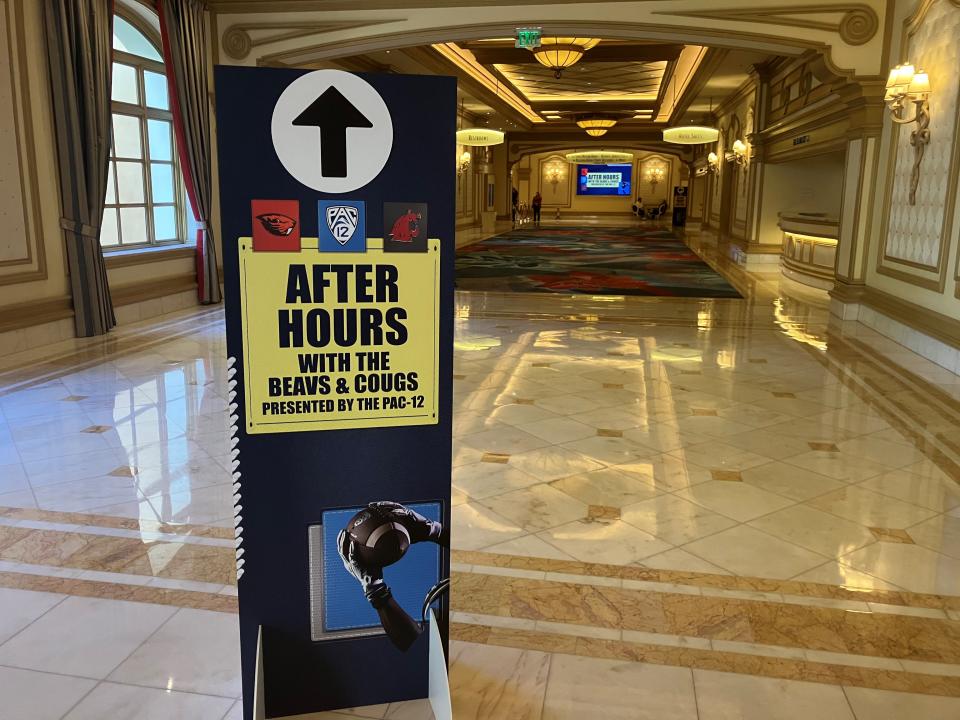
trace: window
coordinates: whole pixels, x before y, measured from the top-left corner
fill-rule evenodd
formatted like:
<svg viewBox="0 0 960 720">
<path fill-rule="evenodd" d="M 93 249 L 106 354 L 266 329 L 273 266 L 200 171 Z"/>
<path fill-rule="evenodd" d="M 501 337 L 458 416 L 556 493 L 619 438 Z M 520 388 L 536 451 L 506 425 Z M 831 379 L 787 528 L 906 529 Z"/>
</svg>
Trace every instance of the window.
<svg viewBox="0 0 960 720">
<path fill-rule="evenodd" d="M 173 142 L 173 123 L 167 91 L 167 80 L 158 43 L 149 38 L 147 32 L 123 17 L 115 14 L 113 31 L 112 100 L 112 137 L 106 202 L 101 228 L 101 244 L 106 250 L 184 242 L 186 201 Z"/>
</svg>

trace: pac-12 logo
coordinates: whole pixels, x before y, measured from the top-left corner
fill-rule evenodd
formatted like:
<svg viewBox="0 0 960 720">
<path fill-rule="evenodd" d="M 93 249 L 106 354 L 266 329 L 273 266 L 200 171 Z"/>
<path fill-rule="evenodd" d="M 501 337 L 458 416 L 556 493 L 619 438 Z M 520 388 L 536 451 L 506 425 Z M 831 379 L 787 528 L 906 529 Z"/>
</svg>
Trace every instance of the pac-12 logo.
<svg viewBox="0 0 960 720">
<path fill-rule="evenodd" d="M 329 230 L 334 239 L 342 245 L 346 245 L 353 236 L 357 229 L 359 218 L 359 209 L 353 206 L 339 205 L 326 207 L 326 223 Z"/>
<path fill-rule="evenodd" d="M 318 217 L 319 251 L 324 252 L 362 253 L 366 251 L 365 203 L 361 200 L 339 200 L 318 200 Z"/>
</svg>

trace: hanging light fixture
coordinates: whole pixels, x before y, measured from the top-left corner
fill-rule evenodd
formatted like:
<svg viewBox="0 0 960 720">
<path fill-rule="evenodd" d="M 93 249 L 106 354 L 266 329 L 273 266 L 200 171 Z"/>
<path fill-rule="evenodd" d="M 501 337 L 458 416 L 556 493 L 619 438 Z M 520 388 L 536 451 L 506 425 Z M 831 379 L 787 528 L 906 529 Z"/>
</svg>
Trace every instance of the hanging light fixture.
<svg viewBox="0 0 960 720">
<path fill-rule="evenodd" d="M 715 127 L 699 125 L 682 125 L 665 128 L 662 132 L 664 141 L 676 144 L 695 145 L 716 142 L 719 137 L 719 130 Z M 676 89 L 674 84 L 674 108 L 676 105 Z M 712 99 L 711 97 L 709 114 L 712 115 Z"/>
<path fill-rule="evenodd" d="M 585 130 L 587 134 L 593 137 L 600 137 L 617 124 L 617 119 L 603 116 L 589 116 L 578 119 L 576 123 L 579 127 Z"/>
<path fill-rule="evenodd" d="M 564 69 L 577 63 L 583 56 L 585 52 L 598 44 L 600 39 L 572 37 L 542 37 L 540 46 L 531 50 L 534 56 L 538 62 L 546 67 L 553 69 L 555 78 L 560 78 Z"/>
<path fill-rule="evenodd" d="M 612 150 L 590 150 L 588 151 L 577 151 L 565 154 L 565 158 L 572 163 L 620 164 L 633 161 L 633 153 L 629 152 Z"/>
<path fill-rule="evenodd" d="M 500 144 L 504 142 L 504 132 L 488 128 L 481 128 L 473 127 L 458 130 L 456 134 L 457 143 L 468 146 L 488 146 Z"/>
<path fill-rule="evenodd" d="M 663 140 L 670 143 L 691 145 L 709 143 L 717 141 L 719 136 L 719 129 L 706 126 L 700 126 L 689 125 L 685 126 L 677 126 L 663 129 Z"/>
</svg>

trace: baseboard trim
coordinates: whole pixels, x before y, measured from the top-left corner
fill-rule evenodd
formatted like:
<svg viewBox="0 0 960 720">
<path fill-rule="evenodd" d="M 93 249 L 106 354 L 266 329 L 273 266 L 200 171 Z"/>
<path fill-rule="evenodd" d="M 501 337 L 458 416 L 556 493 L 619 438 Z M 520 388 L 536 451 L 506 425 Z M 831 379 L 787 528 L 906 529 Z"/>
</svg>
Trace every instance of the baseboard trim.
<svg viewBox="0 0 960 720">
<path fill-rule="evenodd" d="M 0 333 L 12 331 L 52 322 L 72 317 L 74 314 L 71 296 L 60 297 L 10 305 L 0 308 Z"/>
<path fill-rule="evenodd" d="M 960 349 L 960 321 L 929 309 L 891 295 L 875 288 L 866 287 L 860 303 L 901 323 L 956 349 Z"/>
<path fill-rule="evenodd" d="M 111 288 L 111 293 L 114 306 L 120 307 L 131 304 L 191 290 L 195 290 L 197 286 L 195 274 L 193 272 L 165 278 L 151 282 L 141 283 L 130 283 Z"/>
</svg>

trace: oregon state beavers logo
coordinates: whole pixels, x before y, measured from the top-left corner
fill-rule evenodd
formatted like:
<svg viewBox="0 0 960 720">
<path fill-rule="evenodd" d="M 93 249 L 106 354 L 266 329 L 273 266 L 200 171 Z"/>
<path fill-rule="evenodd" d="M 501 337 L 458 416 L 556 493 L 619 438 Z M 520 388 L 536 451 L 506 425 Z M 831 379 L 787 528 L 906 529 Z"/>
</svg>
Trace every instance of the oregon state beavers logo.
<svg viewBox="0 0 960 720">
<path fill-rule="evenodd" d="M 262 225 L 269 233 L 279 236 L 287 236 L 291 234 L 297 223 L 294 219 L 282 214 L 274 213 L 267 213 L 256 216 Z"/>
<path fill-rule="evenodd" d="M 390 235 L 390 239 L 397 242 L 403 242 L 408 243 L 419 236 L 420 230 L 420 226 L 421 214 L 408 209 L 406 213 L 397 218 L 393 225 Z"/>
</svg>

